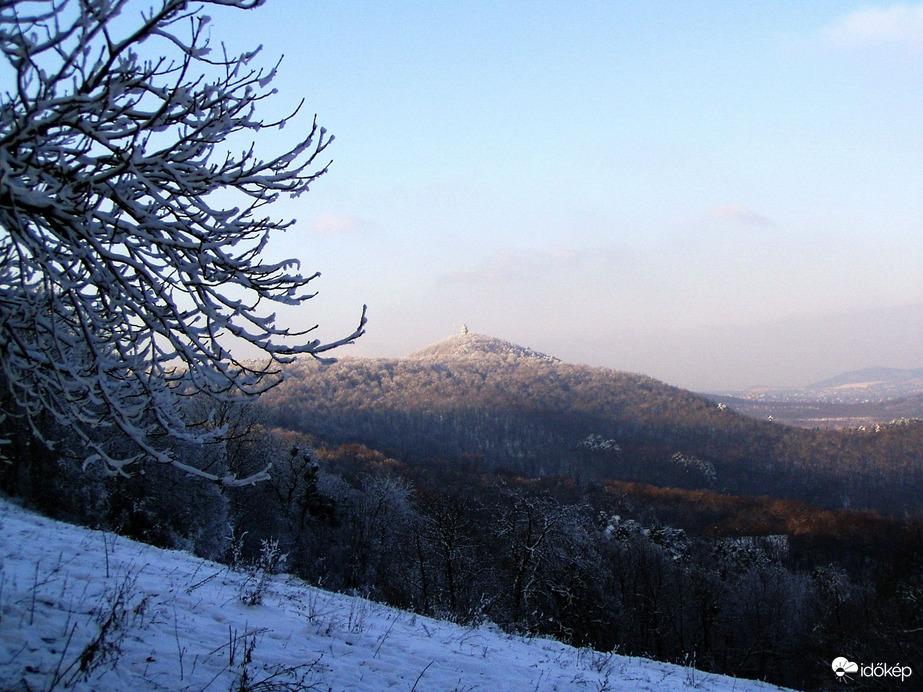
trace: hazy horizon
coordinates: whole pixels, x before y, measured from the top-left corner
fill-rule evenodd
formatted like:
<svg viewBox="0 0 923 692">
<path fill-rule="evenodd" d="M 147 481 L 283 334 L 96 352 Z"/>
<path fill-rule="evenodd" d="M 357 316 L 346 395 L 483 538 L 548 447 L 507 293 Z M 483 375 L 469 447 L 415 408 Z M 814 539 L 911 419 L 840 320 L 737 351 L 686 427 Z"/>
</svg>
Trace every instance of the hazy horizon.
<svg viewBox="0 0 923 692">
<path fill-rule="evenodd" d="M 363 303 L 369 303 L 368 334 L 342 355 L 402 356 L 468 327 L 569 360 L 646 374 L 694 390 L 740 389 L 756 385 L 801 386 L 845 371 L 875 366 L 923 367 L 923 140 L 923 3 L 803 2 L 748 3 L 624 2 L 384 3 L 277 0 L 246 16 L 215 9 L 213 35 L 234 50 L 264 44 L 263 66 L 284 55 L 265 119 L 289 112 L 304 98 L 301 126 L 313 116 L 334 134 L 331 170 L 302 198 L 280 201 L 272 215 L 299 218 L 299 224 L 269 247 L 274 257 L 299 257 L 305 272 L 319 270 L 318 297 L 298 309 L 280 310 L 280 320 L 297 328 L 318 324 L 317 336 L 332 340 L 352 330 Z M 293 139 L 301 133 L 290 125 L 280 135 Z M 281 142 L 258 141 L 265 151 Z"/>
<path fill-rule="evenodd" d="M 393 341 L 390 348 L 383 348 L 380 342 L 371 347 L 366 346 L 363 338 L 354 346 L 345 347 L 336 354 L 342 357 L 372 357 L 401 358 L 460 333 L 462 329 L 507 341 L 569 362 L 644 374 L 673 385 L 699 392 L 739 391 L 758 387 L 801 388 L 844 373 L 879 367 L 902 369 L 919 369 L 923 364 L 909 356 L 923 320 L 923 304 L 907 309 L 876 313 L 830 315 L 823 319 L 794 319 L 785 324 L 744 326 L 710 327 L 682 332 L 645 335 L 644 342 L 636 333 L 591 341 L 574 342 L 564 338 L 521 332 L 520 338 L 465 322 L 449 325 L 451 331 L 429 335 L 429 342 Z M 828 342 L 849 343 L 849 356 L 818 365 L 809 358 L 816 349 L 815 339 L 825 335 Z M 719 350 L 726 356 L 712 372 L 694 361 L 705 349 Z M 874 333 L 888 331 L 896 338 L 886 348 L 874 341 Z M 790 375 L 786 379 L 771 379 L 783 366 Z M 681 355 L 677 355 L 678 343 L 686 346 Z"/>
</svg>

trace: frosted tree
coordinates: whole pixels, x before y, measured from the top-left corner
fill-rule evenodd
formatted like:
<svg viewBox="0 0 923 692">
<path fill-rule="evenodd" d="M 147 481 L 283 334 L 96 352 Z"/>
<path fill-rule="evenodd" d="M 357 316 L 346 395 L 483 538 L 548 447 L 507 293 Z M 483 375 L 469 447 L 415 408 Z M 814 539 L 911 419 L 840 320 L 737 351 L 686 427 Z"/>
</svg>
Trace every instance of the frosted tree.
<svg viewBox="0 0 923 692">
<path fill-rule="evenodd" d="M 213 475 L 178 460 L 161 440 L 202 440 L 203 432 L 183 419 L 184 396 L 256 397 L 279 380 L 279 365 L 301 355 L 317 357 L 362 335 L 365 327 L 364 307 L 356 330 L 343 338 L 324 344 L 307 331 L 293 331 L 278 325 L 273 311 L 277 305 L 297 305 L 314 295 L 307 286 L 317 275 L 300 275 L 298 261 L 269 262 L 263 252 L 269 240 L 293 223 L 270 217 L 267 207 L 282 195 L 301 195 L 327 168 L 325 150 L 333 138 L 314 119 L 288 150 L 263 158 L 254 147 L 263 132 L 295 125 L 295 114 L 265 123 L 258 114 L 276 70 L 253 67 L 259 49 L 234 57 L 210 44 L 206 4 L 251 10 L 265 0 L 150 0 L 155 6 L 133 0 L 0 0 L 0 319 L 0 371 L 6 419 L 54 445 L 46 430 L 54 426 L 87 448 L 87 463 L 99 462 L 115 473 L 129 473 L 132 462 L 151 458 L 227 484 L 250 483 L 266 475 L 262 472 L 247 478 Z"/>
</svg>

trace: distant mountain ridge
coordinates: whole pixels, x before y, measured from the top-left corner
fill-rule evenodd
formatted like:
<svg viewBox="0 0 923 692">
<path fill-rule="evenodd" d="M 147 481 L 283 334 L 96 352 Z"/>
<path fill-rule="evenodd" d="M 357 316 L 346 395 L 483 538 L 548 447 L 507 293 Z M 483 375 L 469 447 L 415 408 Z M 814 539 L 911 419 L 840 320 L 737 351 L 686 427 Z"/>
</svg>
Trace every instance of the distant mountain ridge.
<svg viewBox="0 0 923 692">
<path fill-rule="evenodd" d="M 737 410 L 755 417 L 764 417 L 771 412 L 772 404 L 783 404 L 788 406 L 782 420 L 794 425 L 814 425 L 812 421 L 828 419 L 842 422 L 835 427 L 887 421 L 894 418 L 923 417 L 923 368 L 907 369 L 876 366 L 842 373 L 833 377 L 802 387 L 781 388 L 765 387 L 753 387 L 741 392 L 722 392 L 711 395 L 718 398 L 724 397 Z M 799 408 L 811 407 L 807 415 L 803 415 Z"/>
<path fill-rule="evenodd" d="M 875 391 L 882 388 L 893 388 L 899 385 L 915 390 L 907 393 L 918 393 L 923 391 L 923 368 L 911 369 L 904 369 L 884 367 L 879 366 L 843 373 L 834 377 L 809 385 L 806 389 L 816 391 L 853 387 Z"/>
</svg>

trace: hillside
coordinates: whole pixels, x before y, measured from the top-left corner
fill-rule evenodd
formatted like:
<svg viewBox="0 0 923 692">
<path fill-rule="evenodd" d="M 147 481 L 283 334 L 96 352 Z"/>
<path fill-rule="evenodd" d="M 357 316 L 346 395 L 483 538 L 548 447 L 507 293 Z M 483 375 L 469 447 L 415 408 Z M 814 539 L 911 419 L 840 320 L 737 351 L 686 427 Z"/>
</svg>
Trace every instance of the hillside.
<svg viewBox="0 0 923 692">
<path fill-rule="evenodd" d="M 923 485 L 923 462 L 917 453 L 923 444 L 923 425 L 912 423 L 849 433 L 795 429 L 737 414 L 722 403 L 640 375 L 567 363 L 501 340 L 477 334 L 461 334 L 401 359 L 345 359 L 328 367 L 302 360 L 287 368 L 285 382 L 265 396 L 262 405 L 270 423 L 337 443 L 360 442 L 412 463 L 445 458 L 490 470 L 505 469 L 532 476 L 560 474 L 586 484 L 608 478 L 690 489 L 706 489 L 732 494 L 768 494 L 831 507 L 873 508 L 887 513 L 922 512 L 923 500 L 915 489 Z"/>
<path fill-rule="evenodd" d="M 0 688 L 7 690 L 67 689 L 100 692 L 131 690 L 187 690 L 379 692 L 386 689 L 430 691 L 487 690 L 494 692 L 529 690 L 683 690 L 689 687 L 716 692 L 768 692 L 779 687 L 700 672 L 691 668 L 569 647 L 551 640 L 508 636 L 489 624 L 464 627 L 313 588 L 293 578 L 245 570 L 239 571 L 180 552 L 162 550 L 109 534 L 60 523 L 26 512 L 0 497 Z"/>
</svg>

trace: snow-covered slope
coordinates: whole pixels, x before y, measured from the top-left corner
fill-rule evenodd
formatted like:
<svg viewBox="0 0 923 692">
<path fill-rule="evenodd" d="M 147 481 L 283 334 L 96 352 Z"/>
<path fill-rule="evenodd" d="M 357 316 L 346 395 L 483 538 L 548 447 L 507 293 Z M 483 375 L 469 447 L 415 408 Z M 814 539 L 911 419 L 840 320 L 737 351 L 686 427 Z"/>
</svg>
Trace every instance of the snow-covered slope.
<svg viewBox="0 0 923 692">
<path fill-rule="evenodd" d="M 480 690 L 494 692 L 506 690 L 699 690 L 757 692 L 778 687 L 706 674 L 690 668 L 572 648 L 550 640 L 519 638 L 503 634 L 491 626 L 463 627 L 310 587 L 288 576 L 276 576 L 261 584 L 258 573 L 244 573 L 179 552 L 161 550 L 106 533 L 80 528 L 33 515 L 0 498 L 0 690 L 94 690 L 285 691 Z M 259 605 L 243 603 L 265 587 Z"/>
</svg>

